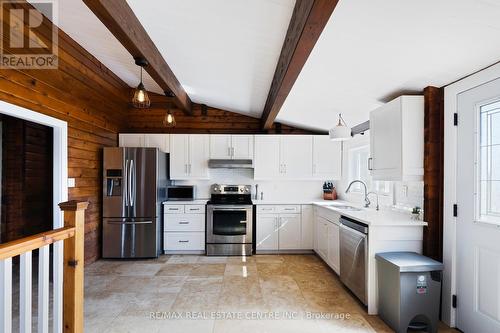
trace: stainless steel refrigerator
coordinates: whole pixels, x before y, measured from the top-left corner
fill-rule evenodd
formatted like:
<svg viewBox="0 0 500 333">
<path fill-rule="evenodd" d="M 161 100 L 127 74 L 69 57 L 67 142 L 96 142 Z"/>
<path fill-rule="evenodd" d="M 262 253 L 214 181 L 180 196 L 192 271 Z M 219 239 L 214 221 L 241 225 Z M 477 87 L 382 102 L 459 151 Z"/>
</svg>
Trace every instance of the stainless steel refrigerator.
<svg viewBox="0 0 500 333">
<path fill-rule="evenodd" d="M 165 198 L 165 189 L 168 184 L 168 155 L 160 152 L 157 148 L 120 148 L 104 148 L 103 167 L 103 248 L 102 254 L 104 258 L 144 258 L 157 257 L 161 250 L 161 205 Z"/>
</svg>

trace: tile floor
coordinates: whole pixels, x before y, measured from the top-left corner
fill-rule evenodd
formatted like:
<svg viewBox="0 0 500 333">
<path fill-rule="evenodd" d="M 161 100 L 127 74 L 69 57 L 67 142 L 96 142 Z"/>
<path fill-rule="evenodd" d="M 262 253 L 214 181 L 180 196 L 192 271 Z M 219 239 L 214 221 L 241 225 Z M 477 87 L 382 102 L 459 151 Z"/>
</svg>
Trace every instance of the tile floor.
<svg viewBox="0 0 500 333">
<path fill-rule="evenodd" d="M 338 278 L 320 259 L 313 255 L 259 255 L 244 259 L 239 257 L 216 257 L 173 255 L 154 260 L 134 261 L 118 261 L 102 260 L 85 267 L 85 332 L 128 332 L 211 333 L 236 332 L 240 333 L 287 332 L 392 332 L 377 316 L 369 316 L 357 300 L 343 287 Z M 457 332 L 442 325 L 440 332 Z M 314 315 L 330 316 L 319 318 L 310 318 Z"/>
</svg>

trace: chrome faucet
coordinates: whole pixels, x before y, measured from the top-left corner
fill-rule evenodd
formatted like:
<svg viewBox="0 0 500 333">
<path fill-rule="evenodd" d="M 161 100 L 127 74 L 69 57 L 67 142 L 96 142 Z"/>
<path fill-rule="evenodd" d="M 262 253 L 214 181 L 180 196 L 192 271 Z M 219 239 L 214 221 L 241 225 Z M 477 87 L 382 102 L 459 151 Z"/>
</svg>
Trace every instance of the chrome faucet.
<svg viewBox="0 0 500 333">
<path fill-rule="evenodd" d="M 372 192 L 368 192 L 367 195 L 367 196 L 371 194 L 374 194 L 376 197 L 376 209 L 378 212 L 379 208 L 379 197 L 378 193 L 371 191 Z"/>
<path fill-rule="evenodd" d="M 345 192 L 347 194 L 349 191 L 351 187 L 354 183 L 359 183 L 363 185 L 364 187 L 364 194 L 365 208 L 368 208 L 370 204 L 370 201 L 368 197 L 367 188 L 366 184 L 363 181 L 359 180 L 355 180 L 350 183 Z"/>
</svg>

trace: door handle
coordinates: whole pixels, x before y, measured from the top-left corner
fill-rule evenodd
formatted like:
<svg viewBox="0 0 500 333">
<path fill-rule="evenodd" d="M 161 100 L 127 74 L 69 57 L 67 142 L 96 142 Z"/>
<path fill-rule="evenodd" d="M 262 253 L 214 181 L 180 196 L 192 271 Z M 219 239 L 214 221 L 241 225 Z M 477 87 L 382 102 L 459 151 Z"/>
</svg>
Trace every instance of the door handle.
<svg viewBox="0 0 500 333">
<path fill-rule="evenodd" d="M 106 223 L 111 224 L 128 225 L 136 225 L 151 224 L 154 222 L 152 221 L 140 221 L 136 222 L 126 221 L 109 221 Z"/>
</svg>

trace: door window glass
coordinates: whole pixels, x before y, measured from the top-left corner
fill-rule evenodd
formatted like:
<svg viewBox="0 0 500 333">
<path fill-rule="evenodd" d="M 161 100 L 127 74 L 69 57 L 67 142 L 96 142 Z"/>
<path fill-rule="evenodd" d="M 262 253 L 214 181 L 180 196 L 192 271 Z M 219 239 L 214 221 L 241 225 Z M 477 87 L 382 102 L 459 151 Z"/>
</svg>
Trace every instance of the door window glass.
<svg viewBox="0 0 500 333">
<path fill-rule="evenodd" d="M 500 224 L 500 100 L 483 106 L 479 108 L 479 156 L 477 165 L 478 183 L 478 203 L 479 207 L 478 212 L 478 217 L 480 221 Z"/>
</svg>

